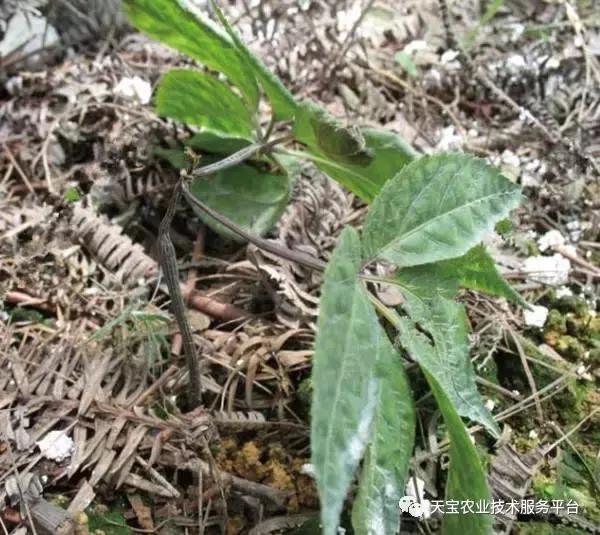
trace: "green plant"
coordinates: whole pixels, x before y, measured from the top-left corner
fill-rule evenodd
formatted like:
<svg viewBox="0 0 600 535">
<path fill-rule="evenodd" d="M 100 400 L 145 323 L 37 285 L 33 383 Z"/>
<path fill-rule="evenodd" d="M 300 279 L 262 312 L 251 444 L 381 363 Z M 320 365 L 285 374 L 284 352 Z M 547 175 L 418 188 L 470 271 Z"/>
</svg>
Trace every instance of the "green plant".
<svg viewBox="0 0 600 535">
<path fill-rule="evenodd" d="M 207 224 L 219 232 L 268 247 L 265 241 L 253 236 L 268 231 L 286 205 L 293 159 L 307 159 L 370 205 L 362 235 L 349 226 L 342 233 L 324 276 L 312 375 L 311 443 L 313 463 L 321 502 L 322 533 L 335 534 L 351 484 L 362 461 L 358 492 L 352 510 L 353 529 L 360 534 L 393 534 L 400 528 L 398 501 L 404 494 L 415 437 L 415 407 L 404 362 L 409 357 L 418 363 L 441 412 L 449 439 L 450 459 L 446 489 L 446 499 L 490 500 L 485 474 L 462 417 L 475 421 L 496 437 L 499 429 L 480 398 L 469 358 L 465 308 L 454 300 L 461 286 L 522 302 L 500 275 L 480 239 L 520 203 L 520 189 L 482 160 L 462 154 L 420 156 L 397 135 L 384 130 L 347 127 L 313 102 L 298 102 L 264 64 L 245 47 L 216 4 L 212 4 L 221 28 L 185 0 L 125 0 L 125 8 L 132 22 L 141 30 L 201 62 L 208 70 L 220 72 L 220 78 L 207 71 L 176 70 L 166 74 L 159 85 L 156 97 L 157 113 L 200 128 L 187 144 L 202 152 L 209 163 L 229 154 L 225 161 L 197 169 L 190 189 L 182 176 L 181 190 Z M 483 514 L 444 515 L 444 533 L 491 533 L 492 516 Z M 400 309 L 385 307 L 369 289 L 368 284 L 390 284 L 399 287 L 406 301 Z M 257 108 L 262 92 L 272 107 L 267 131 L 262 132 Z M 322 268 L 319 261 L 279 247 L 279 254 L 315 269 Z M 385 279 L 371 275 L 369 269 L 376 261 L 397 267 L 396 274 Z M 270 141 L 270 132 L 284 127 L 291 121 L 291 135 Z M 303 151 L 288 148 L 291 142 L 303 145 Z"/>
</svg>

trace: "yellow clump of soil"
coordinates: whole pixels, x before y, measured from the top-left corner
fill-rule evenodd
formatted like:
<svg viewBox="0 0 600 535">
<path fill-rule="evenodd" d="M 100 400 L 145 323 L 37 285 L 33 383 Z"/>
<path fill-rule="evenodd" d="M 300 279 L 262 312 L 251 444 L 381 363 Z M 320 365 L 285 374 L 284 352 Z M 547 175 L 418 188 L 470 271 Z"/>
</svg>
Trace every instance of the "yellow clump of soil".
<svg viewBox="0 0 600 535">
<path fill-rule="evenodd" d="M 309 460 L 305 458 L 291 457 L 279 441 L 272 443 L 267 446 L 262 446 L 259 441 L 250 440 L 241 445 L 232 437 L 227 437 L 222 440 L 215 455 L 216 462 L 221 469 L 252 481 L 259 482 L 277 489 L 290 493 L 291 497 L 287 505 L 288 512 L 294 512 L 308 508 L 314 509 L 318 508 L 318 496 L 314 480 L 303 472 L 303 467 Z M 231 529 L 234 529 L 233 523 Z"/>
<path fill-rule="evenodd" d="M 545 343 L 552 347 L 565 358 L 574 361 L 584 359 L 595 346 L 594 339 L 597 339 L 600 324 L 598 318 L 590 314 L 585 302 L 574 298 L 561 298 L 554 303 L 550 311 L 544 328 L 543 337 Z"/>
<path fill-rule="evenodd" d="M 296 494 L 299 505 L 306 508 L 316 509 L 319 507 L 319 503 L 316 485 L 315 481 L 310 477 L 302 472 L 302 467 L 307 461 L 307 460 L 296 458 L 292 461 L 292 471 L 294 475 L 294 480 L 296 488 Z"/>
<path fill-rule="evenodd" d="M 235 453 L 238 449 L 238 443 L 232 438 L 227 437 L 223 439 L 219 445 L 218 451 L 215 454 L 215 459 L 218 466 L 223 470 L 230 473 L 233 469 L 233 457 Z"/>
<path fill-rule="evenodd" d="M 253 481 L 258 481 L 262 480 L 266 473 L 266 469 L 260 459 L 262 455 L 262 451 L 258 447 L 253 441 L 250 441 L 245 443 L 241 450 L 235 455 L 233 462 L 233 470 L 240 475 L 240 476 Z"/>
</svg>

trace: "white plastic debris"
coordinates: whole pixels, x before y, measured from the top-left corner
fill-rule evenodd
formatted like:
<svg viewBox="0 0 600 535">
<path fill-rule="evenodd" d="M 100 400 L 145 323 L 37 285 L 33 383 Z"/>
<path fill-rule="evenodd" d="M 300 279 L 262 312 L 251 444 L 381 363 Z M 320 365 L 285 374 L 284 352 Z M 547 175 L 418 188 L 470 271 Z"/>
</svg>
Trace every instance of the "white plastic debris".
<svg viewBox="0 0 600 535">
<path fill-rule="evenodd" d="M 580 221 L 576 220 L 572 220 L 566 224 L 566 227 L 569 232 L 570 239 L 574 242 L 578 242 L 582 235 L 583 231 Z"/>
<path fill-rule="evenodd" d="M 437 149 L 440 151 L 447 151 L 453 149 L 458 149 L 463 139 L 461 135 L 456 132 L 454 126 L 449 126 L 441 129 L 441 136 L 439 142 L 438 140 Z"/>
<path fill-rule="evenodd" d="M 516 24 L 509 25 L 510 30 L 511 30 L 509 42 L 515 42 L 519 40 L 523 34 L 526 28 L 523 24 L 519 23 L 514 23 Z"/>
<path fill-rule="evenodd" d="M 131 100 L 135 100 L 142 104 L 146 104 L 150 101 L 152 93 L 152 88 L 150 83 L 135 75 L 133 78 L 123 77 L 114 89 L 115 95 Z"/>
<path fill-rule="evenodd" d="M 542 178 L 547 171 L 547 167 L 545 163 L 536 158 L 533 158 L 524 165 L 522 170 L 521 183 L 523 187 L 539 187 L 542 182 Z"/>
<path fill-rule="evenodd" d="M 529 326 L 541 328 L 543 327 L 546 321 L 548 314 L 548 310 L 546 307 L 538 305 L 530 305 L 532 310 L 523 310 L 525 325 Z"/>
<path fill-rule="evenodd" d="M 573 295 L 573 294 L 569 287 L 563 286 L 556 289 L 556 298 L 560 299 L 560 298 L 564 297 L 568 297 Z"/>
<path fill-rule="evenodd" d="M 307 475 L 312 478 L 315 478 L 316 473 L 314 465 L 310 463 L 306 463 L 301 466 L 301 473 Z"/>
<path fill-rule="evenodd" d="M 576 375 L 580 378 L 589 381 L 593 381 L 594 379 L 591 373 L 589 373 L 588 369 L 585 365 L 581 364 L 576 370 Z"/>
<path fill-rule="evenodd" d="M 442 55 L 440 59 L 441 63 L 443 64 L 447 64 L 452 62 L 459 56 L 459 52 L 455 50 L 451 49 L 447 49 Z"/>
<path fill-rule="evenodd" d="M 538 438 L 539 436 L 538 432 L 535 430 L 531 430 L 529 433 L 529 438 L 534 440 Z"/>
<path fill-rule="evenodd" d="M 544 252 L 555 247 L 564 245 L 566 241 L 564 236 L 557 230 L 554 229 L 547 232 L 542 236 L 538 240 L 538 246 L 540 251 Z"/>
<path fill-rule="evenodd" d="M 502 152 L 500 157 L 502 163 L 518 168 L 520 167 L 521 161 L 518 155 L 516 155 L 512 150 L 507 149 Z"/>
<path fill-rule="evenodd" d="M 442 54 L 440 58 L 440 63 L 445 66 L 447 70 L 457 70 L 461 68 L 461 64 L 458 58 L 460 54 L 457 50 L 448 49 Z"/>
<path fill-rule="evenodd" d="M 518 54 L 512 54 L 507 58 L 506 62 L 506 66 L 509 71 L 513 73 L 518 73 L 526 68 L 526 64 L 525 60 L 523 56 Z"/>
<path fill-rule="evenodd" d="M 491 412 L 495 407 L 496 404 L 495 404 L 494 400 L 490 399 L 487 399 L 485 403 L 485 407 Z"/>
<path fill-rule="evenodd" d="M 571 267 L 570 260 L 557 253 L 551 256 L 534 256 L 526 258 L 523 264 L 523 271 L 533 279 L 540 282 L 555 285 L 567 284 Z"/>
<path fill-rule="evenodd" d="M 73 440 L 62 431 L 51 431 L 41 440 L 36 443 L 45 458 L 58 462 L 61 462 L 65 459 L 71 456 L 74 450 L 74 445 Z"/>
<path fill-rule="evenodd" d="M 429 47 L 428 46 L 427 42 L 423 40 L 413 40 L 406 45 L 403 50 L 408 54 L 411 54 L 417 51 L 421 50 L 425 50 Z"/>
</svg>

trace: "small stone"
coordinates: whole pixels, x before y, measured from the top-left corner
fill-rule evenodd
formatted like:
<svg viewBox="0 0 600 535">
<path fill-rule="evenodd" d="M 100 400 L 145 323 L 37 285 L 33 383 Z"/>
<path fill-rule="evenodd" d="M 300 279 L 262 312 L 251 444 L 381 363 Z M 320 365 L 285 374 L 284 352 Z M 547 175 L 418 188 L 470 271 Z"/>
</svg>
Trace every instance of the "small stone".
<svg viewBox="0 0 600 535">
<path fill-rule="evenodd" d="M 45 458 L 58 462 L 61 462 L 72 455 L 74 448 L 73 440 L 62 431 L 51 431 L 41 440 L 36 443 Z"/>
<path fill-rule="evenodd" d="M 123 77 L 114 89 L 114 93 L 119 96 L 131 100 L 135 100 L 142 104 L 146 104 L 150 101 L 152 93 L 152 87 L 148 82 L 137 76 L 132 77 L 134 78 Z"/>
<path fill-rule="evenodd" d="M 564 236 L 557 230 L 554 229 L 547 232 L 542 236 L 538 240 L 538 246 L 540 251 L 544 252 L 557 246 L 561 246 L 565 244 L 566 240 Z"/>
<path fill-rule="evenodd" d="M 524 260 L 523 267 L 523 271 L 533 279 L 543 283 L 558 285 L 562 285 L 568 282 L 571 265 L 570 260 L 557 253 L 552 256 L 531 256 Z"/>
</svg>

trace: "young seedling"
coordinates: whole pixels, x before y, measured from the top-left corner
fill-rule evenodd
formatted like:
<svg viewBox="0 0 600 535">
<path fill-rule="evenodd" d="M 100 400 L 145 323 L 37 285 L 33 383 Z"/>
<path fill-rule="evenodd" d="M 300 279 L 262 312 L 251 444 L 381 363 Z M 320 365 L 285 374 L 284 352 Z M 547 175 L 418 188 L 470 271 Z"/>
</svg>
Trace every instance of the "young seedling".
<svg viewBox="0 0 600 535">
<path fill-rule="evenodd" d="M 197 60 L 221 78 L 206 71 L 178 69 L 164 75 L 156 94 L 157 113 L 198 129 L 187 143 L 210 158 L 220 160 L 182 175 L 160 229 L 161 261 L 182 335 L 190 374 L 191 404 L 201 403 L 199 365 L 186 321 L 173 249 L 168 230 L 181 193 L 208 226 L 228 237 L 250 243 L 287 259 L 324 272 L 312 373 L 311 454 L 321 505 L 321 524 L 324 535 L 336 534 L 350 487 L 360 467 L 358 491 L 352 507 L 352 525 L 357 534 L 396 534 L 400 526 L 399 501 L 405 493 L 415 436 L 415 407 L 405 363 L 408 357 L 417 363 L 439 407 L 450 442 L 450 461 L 446 486 L 446 500 L 489 501 L 487 478 L 462 418 L 476 422 L 495 437 L 500 432 L 477 390 L 468 351 L 468 330 L 464 306 L 454 301 L 461 287 L 489 293 L 523 304 L 521 299 L 502 278 L 480 240 L 521 201 L 520 189 L 483 161 L 464 154 L 419 155 L 398 136 L 390 131 L 346 126 L 312 101 L 297 101 L 274 74 L 248 50 L 216 4 L 212 5 L 220 26 L 185 0 L 125 0 L 125 10 L 137 28 Z M 344 228 L 329 263 L 274 245 L 260 237 L 275 223 L 287 205 L 290 188 L 289 163 L 291 158 L 308 160 L 370 205 L 361 235 L 353 227 Z M 492 515 L 471 513 L 443 516 L 443 533 L 462 535 L 492 533 Z M 395 284 L 405 298 L 401 308 L 386 307 L 368 288 L 374 284 Z M 265 135 L 259 127 L 258 103 L 263 96 L 269 100 L 272 115 Z M 370 275 L 375 262 L 395 269 L 387 279 Z M 290 134 L 269 142 L 269 134 L 292 125 Z M 273 172 L 251 164 L 258 160 L 273 163 Z"/>
</svg>

